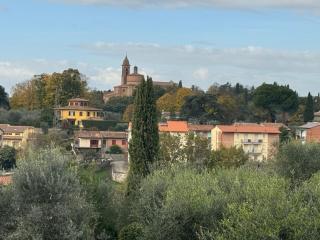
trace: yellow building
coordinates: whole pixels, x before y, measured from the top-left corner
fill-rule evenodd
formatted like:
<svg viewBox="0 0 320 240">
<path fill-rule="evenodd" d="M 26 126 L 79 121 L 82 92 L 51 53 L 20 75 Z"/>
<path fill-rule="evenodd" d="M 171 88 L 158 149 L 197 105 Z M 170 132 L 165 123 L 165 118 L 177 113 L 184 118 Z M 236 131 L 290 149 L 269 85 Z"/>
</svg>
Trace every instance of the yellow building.
<svg viewBox="0 0 320 240">
<path fill-rule="evenodd" d="M 68 121 L 71 125 L 75 126 L 79 126 L 81 128 L 83 127 L 82 122 L 84 120 L 103 120 L 103 114 L 102 109 L 91 107 L 89 105 L 89 101 L 85 99 L 77 98 L 73 99 L 69 99 L 68 106 L 62 107 L 54 108 L 56 124 L 60 123 L 63 121 Z"/>
<path fill-rule="evenodd" d="M 2 139 L 2 146 L 9 146 L 13 147 L 18 150 L 26 147 L 28 143 L 29 143 L 34 140 L 37 136 L 37 135 L 41 133 L 41 130 L 30 126 L 14 126 L 7 124 L 0 124 L 0 128 L 3 132 Z"/>
<path fill-rule="evenodd" d="M 212 129 L 211 140 L 211 144 L 212 150 L 219 150 L 222 146 L 227 148 L 232 147 L 242 148 L 248 155 L 251 160 L 258 161 L 262 161 L 267 160 L 274 154 L 276 149 L 275 147 L 279 140 L 279 136 L 280 132 L 278 126 L 265 125 L 261 124 L 236 124 L 232 125 L 218 125 Z"/>
</svg>

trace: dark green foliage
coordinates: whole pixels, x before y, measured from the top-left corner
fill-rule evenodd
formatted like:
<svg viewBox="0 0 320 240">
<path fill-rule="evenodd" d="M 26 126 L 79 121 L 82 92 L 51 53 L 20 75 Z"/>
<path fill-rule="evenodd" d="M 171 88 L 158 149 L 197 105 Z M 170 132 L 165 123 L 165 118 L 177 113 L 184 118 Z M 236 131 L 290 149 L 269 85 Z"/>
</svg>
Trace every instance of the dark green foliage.
<svg viewBox="0 0 320 240">
<path fill-rule="evenodd" d="M 265 83 L 260 86 L 254 91 L 253 101 L 256 106 L 261 108 L 267 110 L 269 114 L 269 118 L 268 120 L 272 122 L 276 120 L 276 114 L 282 114 L 282 121 L 285 122 L 288 120 L 286 114 L 295 112 L 298 108 L 298 97 L 297 93 L 290 89 L 289 86 L 282 86 L 275 83 L 273 84 L 267 84 Z"/>
<path fill-rule="evenodd" d="M 313 174 L 320 170 L 320 145 L 317 143 L 311 143 L 303 144 L 299 142 L 293 142 L 281 146 L 278 153 L 276 157 L 276 168 L 279 173 L 284 176 L 290 178 L 292 182 L 299 183 L 310 178 Z"/>
<path fill-rule="evenodd" d="M 198 119 L 200 123 L 219 121 L 223 122 L 225 121 L 221 107 L 217 102 L 217 98 L 213 95 L 207 94 L 201 94 L 199 95 L 187 96 L 184 105 L 182 106 L 181 113 L 182 116 L 191 119 Z"/>
<path fill-rule="evenodd" d="M 280 130 L 280 134 L 279 136 L 281 145 L 282 144 L 290 143 L 288 142 L 293 138 L 291 133 L 290 129 L 289 129 L 285 127 L 282 127 L 278 130 Z"/>
<path fill-rule="evenodd" d="M 8 94 L 6 93 L 4 88 L 0 85 L 0 109 L 2 108 L 7 110 L 10 109 Z"/>
<path fill-rule="evenodd" d="M 13 147 L 7 146 L 2 147 L 4 148 L 0 148 L 0 168 L 5 170 L 9 170 L 16 167 L 16 151 Z"/>
<path fill-rule="evenodd" d="M 312 96 L 309 91 L 305 107 L 304 114 L 303 113 L 304 122 L 309 122 L 313 121 L 314 117 L 314 101 Z"/>
<path fill-rule="evenodd" d="M 38 110 L 30 111 L 22 109 L 20 110 L 14 110 L 12 109 L 8 111 L 6 110 L 0 109 L 0 123 L 4 123 L 14 125 L 24 125 L 29 126 L 40 127 L 41 119 L 41 112 Z"/>
<path fill-rule="evenodd" d="M 139 240 L 142 235 L 143 231 L 143 227 L 141 224 L 137 223 L 132 223 L 122 228 L 119 234 L 119 240 Z"/>
<path fill-rule="evenodd" d="M 120 113 L 123 114 L 128 105 L 132 104 L 134 99 L 132 98 L 134 97 L 111 97 L 105 104 L 103 108 L 104 111 Z"/>
<path fill-rule="evenodd" d="M 58 78 L 60 78 L 60 88 L 58 92 L 59 96 L 59 104 L 62 106 L 66 106 L 68 102 L 68 100 L 72 98 L 84 96 L 85 93 L 87 89 L 87 84 L 86 80 L 82 74 L 76 69 L 67 69 L 62 72 L 62 74 L 59 74 Z"/>
<path fill-rule="evenodd" d="M 156 104 L 153 91 L 152 79 L 148 77 L 146 81 L 142 81 L 137 90 L 134 105 L 134 114 L 132 124 L 132 138 L 129 144 L 130 164 L 130 168 L 128 178 L 128 193 L 138 187 L 140 179 L 146 176 L 150 173 L 150 166 L 158 160 L 159 152 L 159 138 L 157 116 Z"/>
<path fill-rule="evenodd" d="M 90 103 L 90 106 L 98 108 L 103 108 L 104 104 L 103 95 L 103 91 L 95 90 L 93 90 L 88 93 L 88 99 Z"/>
<path fill-rule="evenodd" d="M 82 123 L 85 129 L 91 130 L 92 129 L 103 131 L 108 131 L 106 130 L 115 131 L 123 131 L 128 128 L 128 123 L 124 122 L 121 122 L 113 120 L 93 121 L 95 120 L 83 120 Z"/>
<path fill-rule="evenodd" d="M 123 152 L 123 151 L 120 146 L 116 145 L 112 145 L 109 149 L 108 153 L 113 154 L 122 154 Z"/>
<path fill-rule="evenodd" d="M 233 147 L 229 148 L 225 148 L 223 147 L 217 151 L 213 151 L 210 158 L 207 163 L 207 167 L 211 169 L 214 168 L 221 168 L 219 167 L 228 168 L 237 168 L 245 164 L 248 160 L 248 155 L 244 152 L 242 148 Z"/>
</svg>

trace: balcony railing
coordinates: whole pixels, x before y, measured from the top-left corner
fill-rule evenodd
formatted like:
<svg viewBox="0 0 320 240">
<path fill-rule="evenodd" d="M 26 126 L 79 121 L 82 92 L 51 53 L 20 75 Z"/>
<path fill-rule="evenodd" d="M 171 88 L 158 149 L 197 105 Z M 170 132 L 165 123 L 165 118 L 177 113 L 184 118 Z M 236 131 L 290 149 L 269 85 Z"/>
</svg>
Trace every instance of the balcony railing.
<svg viewBox="0 0 320 240">
<path fill-rule="evenodd" d="M 263 140 L 256 140 L 247 139 L 240 141 L 243 143 L 241 144 L 250 145 L 256 145 L 263 144 Z"/>
</svg>

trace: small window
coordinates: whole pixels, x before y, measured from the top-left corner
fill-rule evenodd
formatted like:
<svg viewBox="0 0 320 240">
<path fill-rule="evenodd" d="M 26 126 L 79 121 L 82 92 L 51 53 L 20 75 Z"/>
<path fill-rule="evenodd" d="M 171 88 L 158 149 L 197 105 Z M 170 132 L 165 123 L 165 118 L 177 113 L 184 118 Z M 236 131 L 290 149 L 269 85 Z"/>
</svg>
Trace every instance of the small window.
<svg viewBox="0 0 320 240">
<path fill-rule="evenodd" d="M 73 116 L 75 116 L 75 111 L 73 111 Z"/>
<path fill-rule="evenodd" d="M 81 112 L 78 114 L 81 116 L 83 116 L 83 113 Z"/>
<path fill-rule="evenodd" d="M 90 117 L 90 112 L 87 112 L 87 116 Z"/>
<path fill-rule="evenodd" d="M 251 143 L 251 139 L 247 139 L 247 142 L 250 143 Z"/>
<path fill-rule="evenodd" d="M 69 111 L 69 116 L 71 116 L 71 111 Z"/>
<path fill-rule="evenodd" d="M 93 112 L 93 116 L 95 117 L 96 113 L 97 112 Z"/>
<path fill-rule="evenodd" d="M 112 140 L 112 145 L 116 145 L 116 140 Z"/>
<path fill-rule="evenodd" d="M 122 145 L 126 145 L 126 140 L 122 140 Z"/>
</svg>

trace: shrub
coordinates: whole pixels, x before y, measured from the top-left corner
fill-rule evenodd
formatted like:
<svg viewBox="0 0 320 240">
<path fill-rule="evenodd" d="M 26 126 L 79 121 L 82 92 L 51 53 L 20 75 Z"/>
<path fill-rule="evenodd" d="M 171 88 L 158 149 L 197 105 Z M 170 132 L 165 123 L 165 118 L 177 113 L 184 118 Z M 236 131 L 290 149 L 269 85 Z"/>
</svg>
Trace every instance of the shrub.
<svg viewBox="0 0 320 240">
<path fill-rule="evenodd" d="M 112 145 L 107 152 L 111 154 L 122 154 L 123 152 L 123 151 L 120 146 L 116 145 Z"/>
<path fill-rule="evenodd" d="M 230 168 L 235 167 L 239 167 L 245 164 L 248 160 L 248 155 L 244 152 L 242 148 L 232 147 L 228 148 L 222 147 L 221 149 L 212 152 L 211 157 L 207 163 L 207 167 L 211 169 L 213 168 L 220 167 Z"/>
<path fill-rule="evenodd" d="M 119 234 L 119 240 L 138 240 L 142 236 L 143 228 L 141 224 L 137 223 L 130 223 L 132 224 L 128 225 L 121 229 L 120 233 Z"/>
<path fill-rule="evenodd" d="M 16 150 L 12 147 L 8 146 L 4 146 L 4 147 L 0 149 L 0 165 L 1 169 L 8 170 L 13 168 L 16 167 Z"/>
<path fill-rule="evenodd" d="M 299 142 L 290 142 L 292 143 L 285 144 L 281 146 L 275 160 L 275 167 L 280 174 L 291 179 L 293 182 L 298 183 L 308 179 L 315 173 L 320 170 L 320 145 L 317 143 L 311 143 L 303 144 Z"/>
</svg>

